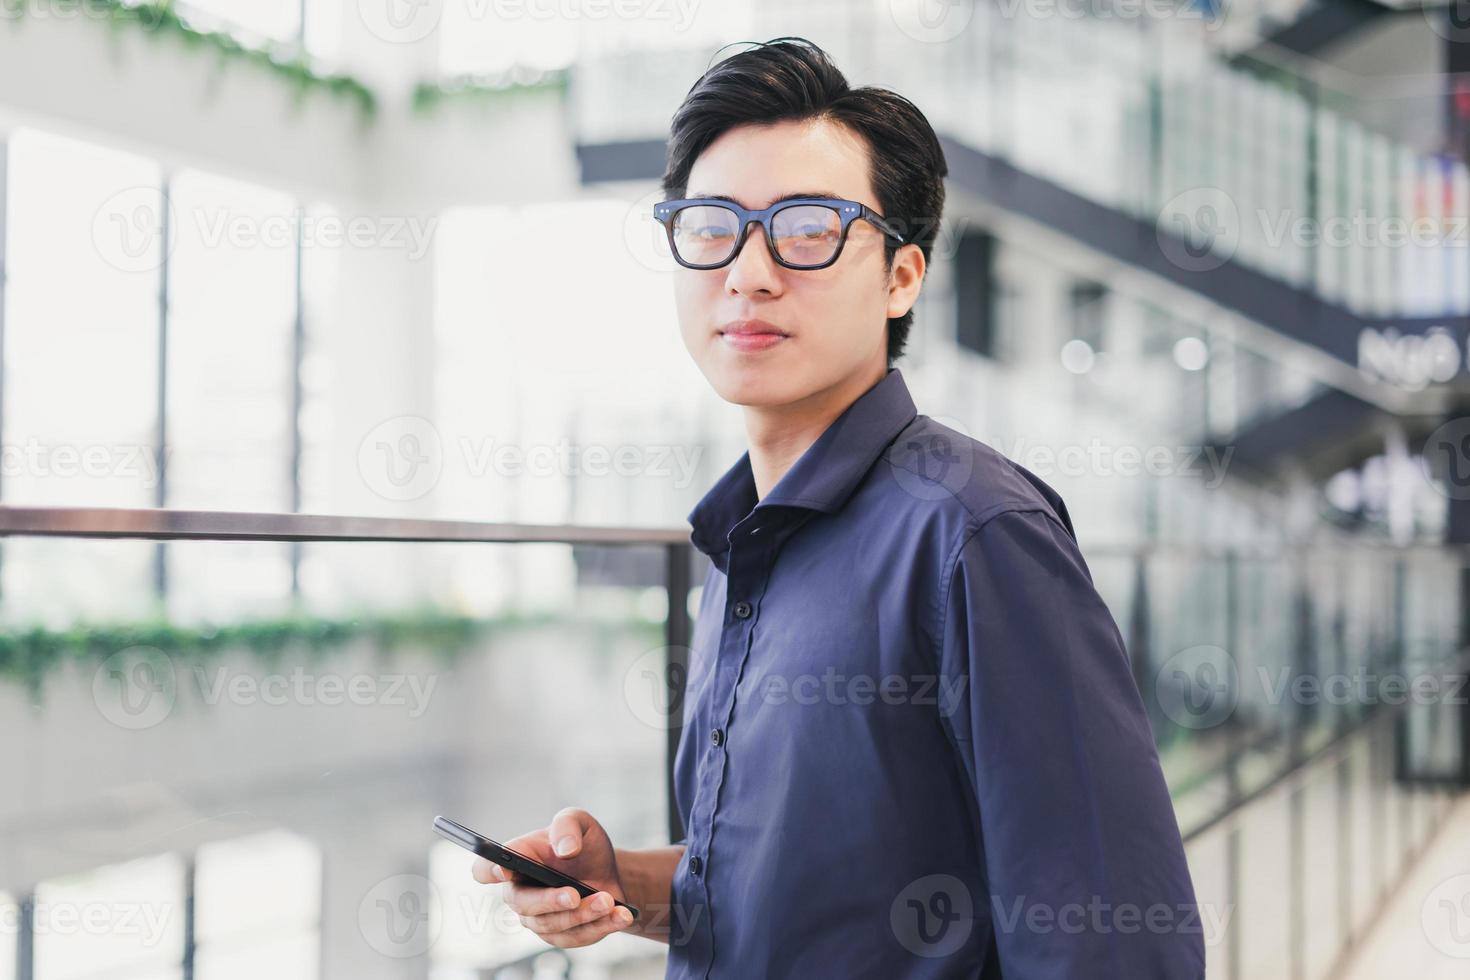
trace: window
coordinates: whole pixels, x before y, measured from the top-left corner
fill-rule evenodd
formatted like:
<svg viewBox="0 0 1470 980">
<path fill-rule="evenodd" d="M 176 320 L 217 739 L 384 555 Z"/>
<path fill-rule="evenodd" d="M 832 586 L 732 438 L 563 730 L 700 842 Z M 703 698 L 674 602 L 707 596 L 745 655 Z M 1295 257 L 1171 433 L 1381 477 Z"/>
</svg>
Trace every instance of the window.
<svg viewBox="0 0 1470 980">
<path fill-rule="evenodd" d="M 436 238 L 436 422 L 444 452 L 443 474 L 432 494 L 443 516 L 514 521 L 658 524 L 680 521 L 703 491 L 700 479 L 714 464 L 696 474 L 707 425 L 698 408 L 710 396 L 680 341 L 668 280 L 633 238 L 645 229 L 641 205 L 614 199 L 504 208 L 458 209 L 444 214 Z M 566 288 L 569 269 L 575 273 L 575 288 Z"/>
<path fill-rule="evenodd" d="M 18 932 L 20 911 L 18 903 L 14 897 L 4 892 L 0 892 L 0 980 L 14 980 L 18 948 Z"/>
<path fill-rule="evenodd" d="M 194 976 L 199 980 L 255 980 L 264 976 L 276 980 L 315 980 L 319 965 L 322 871 L 320 851 L 310 840 L 288 831 L 276 830 L 201 845 L 196 856 L 195 884 L 196 944 Z"/>
<path fill-rule="evenodd" d="M 0 502 L 31 506 L 155 506 L 159 485 L 157 437 L 159 271 L 163 256 L 160 168 L 146 159 L 32 130 L 18 130 L 9 140 L 3 253 L 7 264 L 0 443 Z M 90 613 L 102 616 L 136 611 L 151 596 L 154 547 L 148 543 L 6 541 L 0 572 L 6 604 L 33 620 L 67 616 L 86 595 Z"/>
<path fill-rule="evenodd" d="M 169 506 L 184 508 L 286 510 L 290 500 L 290 447 L 296 259 L 296 206 L 290 198 L 262 189 L 190 171 L 171 183 L 171 210 L 177 226 L 169 274 L 168 374 Z"/>
<path fill-rule="evenodd" d="M 18 130 L 0 148 L 6 158 L 3 258 L 8 259 L 0 422 L 0 502 L 23 506 L 101 506 L 286 511 L 297 505 L 296 412 L 299 212 L 295 201 L 279 193 L 192 170 L 168 177 L 155 161 L 38 131 Z M 293 551 L 287 546 L 242 549 L 223 582 L 214 563 L 205 589 L 199 549 L 169 546 L 166 576 L 158 576 L 160 547 L 147 542 L 41 541 L 23 538 L 5 542 L 0 577 L 5 611 L 32 621 L 72 619 L 85 595 L 87 616 L 123 619 L 147 611 L 162 580 L 178 615 L 234 615 L 249 607 L 277 607 L 291 592 Z M 317 435 L 304 454 L 318 489 L 324 468 L 327 373 L 318 359 L 300 374 Z M 303 304 L 325 318 L 337 256 L 318 248 L 310 261 L 301 261 Z M 167 283 L 167 318 L 158 297 Z"/>
<path fill-rule="evenodd" d="M 1108 294 L 1106 287 L 1094 282 L 1079 282 L 1073 284 L 1069 290 L 1069 306 L 1071 337 L 1084 341 L 1095 352 L 1104 350 L 1107 346 L 1105 335 L 1105 305 Z"/>
<path fill-rule="evenodd" d="M 161 176 L 156 165 L 142 158 L 25 129 L 12 138 L 9 160 L 4 418 L 8 464 L 0 478 L 0 493 L 7 503 L 22 505 L 100 504 L 118 506 L 153 506 L 157 484 L 154 457 L 156 435 L 158 271 L 163 256 L 160 230 Z"/>
<path fill-rule="evenodd" d="M 302 444 L 297 476 L 300 488 L 300 510 L 310 513 L 341 512 L 343 505 L 333 481 L 332 453 L 338 433 L 334 425 L 332 397 L 333 380 L 337 367 L 329 342 L 339 323 L 337 298 L 341 282 L 341 250 L 333 247 L 303 247 L 301 251 L 302 315 L 305 326 L 299 371 L 301 395 L 299 423 Z M 310 226 L 335 227 L 344 219 L 330 206 L 319 204 L 306 209 L 306 220 Z"/>
<path fill-rule="evenodd" d="M 750 37 L 753 14 L 750 0 L 739 0 L 713 5 L 642 4 L 626 14 L 617 5 L 528 3 L 496 5 L 470 0 L 446 0 L 437 28 L 440 41 L 440 69 L 446 75 L 501 74 L 517 66 L 532 70 L 555 70 L 584 62 L 588 56 L 606 52 L 637 52 L 645 68 L 649 67 L 647 54 L 675 49 L 702 53 L 701 62 L 731 38 Z M 846 23 L 842 13 L 822 10 L 811 21 L 830 34 L 834 22 Z M 793 11 L 783 8 L 780 14 L 789 18 Z"/>
<path fill-rule="evenodd" d="M 184 862 L 178 854 L 164 854 L 92 869 L 43 882 L 37 886 L 34 917 L 35 980 L 163 980 L 182 976 L 186 907 L 184 900 Z"/>
<path fill-rule="evenodd" d="M 292 501 L 292 466 L 297 208 L 288 196 L 197 172 L 186 172 L 171 182 L 171 210 L 176 227 L 169 276 L 167 443 L 170 448 L 166 505 L 179 508 L 258 511 L 289 511 Z M 266 547 L 251 543 L 205 549 L 173 544 L 168 547 L 172 611 L 185 616 L 237 615 L 242 609 L 269 606 L 289 593 L 289 545 Z M 221 561 L 227 549 L 235 560 Z"/>
<path fill-rule="evenodd" d="M 577 44 L 576 21 L 563 17 L 533 16 L 531 4 L 518 16 L 497 16 L 491 6 L 458 0 L 447 0 L 438 30 L 441 49 L 441 69 L 448 75 L 502 73 L 514 66 L 545 70 L 564 68 L 574 60 Z"/>
</svg>

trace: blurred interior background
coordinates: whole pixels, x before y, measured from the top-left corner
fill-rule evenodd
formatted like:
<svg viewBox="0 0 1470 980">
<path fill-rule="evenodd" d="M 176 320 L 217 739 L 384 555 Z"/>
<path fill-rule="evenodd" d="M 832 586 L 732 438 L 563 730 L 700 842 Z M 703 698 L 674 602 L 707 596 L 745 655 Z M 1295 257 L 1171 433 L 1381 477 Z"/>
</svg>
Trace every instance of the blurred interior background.
<svg viewBox="0 0 1470 980">
<path fill-rule="evenodd" d="M 1357 0 L 630 0 L 624 3 L 468 0 L 0 0 L 0 779 L 0 979 L 662 977 L 661 947 L 623 935 L 572 954 L 548 952 L 468 873 L 468 855 L 428 832 L 437 812 L 504 839 L 577 804 L 599 815 L 621 847 L 668 841 L 667 752 L 676 732 L 679 656 L 704 570 L 684 543 L 686 512 L 744 448 L 739 413 L 709 392 L 677 336 L 667 255 L 651 217 L 670 113 L 727 43 L 800 34 L 827 48 L 852 82 L 896 88 L 925 111 L 946 143 L 949 204 L 902 369 L 922 410 L 999 448 L 1064 494 L 1095 581 L 1125 634 L 1187 840 L 1214 978 L 1461 977 L 1470 966 L 1470 715 L 1463 686 L 1470 590 L 1470 386 L 1470 21 L 1456 7 Z M 149 517 L 56 508 L 167 508 Z"/>
</svg>

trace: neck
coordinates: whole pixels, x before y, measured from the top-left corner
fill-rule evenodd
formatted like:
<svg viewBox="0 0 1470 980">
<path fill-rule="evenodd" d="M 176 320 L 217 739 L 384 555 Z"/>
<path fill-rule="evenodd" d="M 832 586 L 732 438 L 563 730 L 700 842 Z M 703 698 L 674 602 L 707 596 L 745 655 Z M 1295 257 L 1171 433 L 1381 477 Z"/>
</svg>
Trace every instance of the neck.
<svg viewBox="0 0 1470 980">
<path fill-rule="evenodd" d="M 801 456 L 846 408 L 885 377 L 888 369 L 885 362 L 879 362 L 875 369 L 854 373 L 831 386 L 812 393 L 797 401 L 779 406 L 747 406 L 745 416 L 750 463 L 758 498 L 764 498 Z"/>
</svg>

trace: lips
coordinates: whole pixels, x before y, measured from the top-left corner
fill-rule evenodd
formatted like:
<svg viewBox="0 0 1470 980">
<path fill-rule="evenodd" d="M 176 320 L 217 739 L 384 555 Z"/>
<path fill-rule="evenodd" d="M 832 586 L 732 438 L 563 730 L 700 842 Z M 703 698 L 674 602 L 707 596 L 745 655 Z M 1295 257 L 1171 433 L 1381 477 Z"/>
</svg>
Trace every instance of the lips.
<svg viewBox="0 0 1470 980">
<path fill-rule="evenodd" d="M 763 351 L 775 346 L 789 338 L 789 334 L 774 325 L 762 320 L 754 319 L 731 321 L 719 331 L 722 343 L 738 351 L 745 352 Z"/>
</svg>

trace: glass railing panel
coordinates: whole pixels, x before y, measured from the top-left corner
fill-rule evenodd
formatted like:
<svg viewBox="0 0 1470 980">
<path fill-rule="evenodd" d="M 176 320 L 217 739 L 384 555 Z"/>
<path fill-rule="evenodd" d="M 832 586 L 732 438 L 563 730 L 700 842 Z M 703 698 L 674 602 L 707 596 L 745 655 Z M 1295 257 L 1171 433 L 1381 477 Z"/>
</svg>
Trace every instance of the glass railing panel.
<svg viewBox="0 0 1470 980">
<path fill-rule="evenodd" d="M 1208 800 L 1210 810 L 1220 804 L 1223 785 L 1211 778 L 1222 770 L 1232 750 L 1235 728 L 1236 668 L 1224 615 L 1228 567 L 1225 562 L 1189 555 L 1158 553 L 1147 558 L 1147 633 L 1141 637 L 1150 656 L 1150 666 L 1142 678 L 1167 778 L 1175 795 L 1195 797 L 1191 810 Z"/>
<path fill-rule="evenodd" d="M 1230 933 L 1238 907 L 1232 900 L 1231 885 L 1231 839 L 1229 833 L 1210 834 L 1185 848 L 1196 899 L 1200 909 L 1200 923 L 1204 934 L 1206 954 L 1206 975 L 1210 977 L 1229 977 Z"/>
<path fill-rule="evenodd" d="M 1411 786 L 1393 778 L 1394 716 L 1388 713 L 1361 726 L 1222 819 L 1195 833 L 1186 829 L 1186 845 L 1201 906 L 1217 901 L 1234 910 L 1221 948 L 1209 950 L 1211 975 L 1330 977 L 1342 954 L 1361 938 L 1439 828 L 1447 793 L 1444 787 Z"/>
<path fill-rule="evenodd" d="M 1381 786 L 1373 762 L 1375 735 L 1355 741 L 1347 757 L 1349 779 L 1347 797 L 1344 805 L 1351 823 L 1349 853 L 1351 857 L 1347 887 L 1350 931 L 1355 936 L 1365 929 L 1377 904 L 1377 881 L 1375 864 L 1370 858 L 1376 846 L 1374 814 Z"/>
<path fill-rule="evenodd" d="M 1346 938 L 1339 910 L 1349 868 L 1344 859 L 1344 847 L 1350 831 L 1345 816 L 1340 778 L 1343 763 L 1339 761 L 1315 767 L 1301 783 L 1298 805 L 1301 809 L 1300 853 L 1296 858 L 1300 868 L 1301 905 L 1297 925 L 1305 978 L 1329 978 L 1332 965 Z"/>
<path fill-rule="evenodd" d="M 469 880 L 470 856 L 433 836 L 429 822 L 443 812 L 501 839 L 541 826 L 564 805 L 586 806 L 622 847 L 667 842 L 666 746 L 672 715 L 665 663 L 664 547 L 657 545 L 311 543 L 302 547 L 298 593 L 291 594 L 288 542 L 177 541 L 166 545 L 170 593 L 166 601 L 112 602 L 108 593 L 132 588 L 127 580 L 98 581 L 79 557 L 154 551 L 149 542 L 29 539 L 5 543 L 6 574 L 47 573 L 57 595 L 45 622 L 31 616 L 30 593 L 5 596 L 0 634 L 0 741 L 27 747 L 0 763 L 6 793 L 0 795 L 0 891 L 33 896 L 39 910 L 137 910 L 138 930 L 113 930 L 93 944 L 37 932 L 36 979 L 181 975 L 188 895 L 194 895 L 194 978 L 389 976 L 413 961 L 443 972 L 489 969 L 538 947 L 488 889 Z M 657 961 L 656 945 L 622 937 L 574 960 Z"/>
<path fill-rule="evenodd" d="M 628 545 L 86 541 L 16 537 L 0 553 L 7 581 L 45 578 L 50 605 L 23 588 L 0 599 L 0 738 L 29 747 L 0 767 L 13 793 L 0 797 L 0 893 L 33 905 L 150 909 L 160 925 L 140 949 L 98 945 L 91 953 L 139 975 L 249 976 L 388 975 L 411 964 L 445 980 L 543 954 L 490 890 L 468 879 L 468 856 L 428 835 L 428 818 L 443 811 L 503 837 L 538 826 L 563 805 L 587 806 L 622 846 L 650 846 L 667 840 L 666 756 L 673 701 L 666 663 L 666 544 Z M 1283 975 L 1293 961 L 1315 978 L 1365 925 L 1435 831 L 1447 794 L 1394 778 L 1400 749 L 1411 771 L 1453 766 L 1454 729 L 1435 717 L 1442 704 L 1377 705 L 1354 687 L 1351 705 L 1304 697 L 1283 686 L 1295 678 L 1357 677 L 1385 665 L 1405 673 L 1443 666 L 1428 659 L 1393 660 L 1391 651 L 1454 649 L 1456 559 L 1431 551 L 1327 547 L 1280 553 L 1161 547 L 1144 551 L 1112 547 L 1087 557 L 1096 584 L 1128 643 L 1201 896 L 1205 928 L 1229 926 L 1208 949 L 1216 968 L 1238 952 L 1237 976 Z M 570 957 L 581 968 L 658 976 L 660 949 L 620 936 Z M 89 963 L 38 941 L 38 977 L 91 977 Z M 112 550 L 144 571 L 144 582 L 104 595 Z M 192 953 L 168 929 L 193 907 Z M 124 895 L 110 882 L 163 882 Z M 67 564 L 86 559 L 97 566 L 68 578 Z M 288 882 L 290 900 L 268 900 L 277 882 Z M 166 598 L 153 595 L 160 567 Z"/>
<path fill-rule="evenodd" d="M 1292 840 L 1289 831 L 1290 793 L 1276 793 L 1245 811 L 1236 825 L 1242 864 L 1239 898 L 1233 920 L 1240 951 L 1240 977 L 1276 977 L 1289 975 L 1289 954 L 1291 939 Z"/>
<path fill-rule="evenodd" d="M 1408 854 L 1408 825 L 1410 789 L 1395 778 L 1396 746 L 1394 738 L 1386 732 L 1375 747 L 1379 755 L 1378 763 L 1383 777 L 1381 796 L 1381 819 L 1382 834 L 1379 840 L 1377 857 L 1381 871 L 1381 883 L 1386 893 L 1397 882 Z"/>
</svg>

